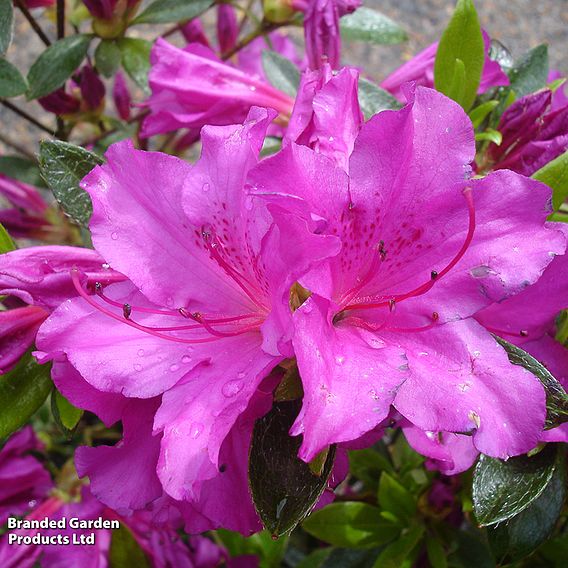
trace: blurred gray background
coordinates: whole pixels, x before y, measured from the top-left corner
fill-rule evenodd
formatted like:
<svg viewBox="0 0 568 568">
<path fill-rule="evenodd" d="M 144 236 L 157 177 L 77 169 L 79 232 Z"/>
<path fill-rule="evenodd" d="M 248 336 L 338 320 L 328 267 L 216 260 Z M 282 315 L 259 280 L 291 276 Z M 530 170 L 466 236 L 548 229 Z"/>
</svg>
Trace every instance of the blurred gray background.
<svg viewBox="0 0 568 568">
<path fill-rule="evenodd" d="M 516 56 L 541 43 L 548 43 L 551 67 L 568 75 L 568 0 L 474 0 L 482 25 L 491 36 L 501 41 Z M 454 0 L 363 0 L 364 5 L 381 11 L 402 25 L 409 33 L 409 41 L 399 46 L 372 46 L 360 43 L 346 43 L 343 50 L 344 62 L 364 68 L 367 75 L 379 81 L 402 63 L 431 43 L 437 40 L 447 23 L 455 4 Z M 8 59 L 15 64 L 25 73 L 43 47 L 21 14 L 16 9 L 15 39 L 8 53 Z M 40 137 L 47 136 L 0 105 L 0 132 L 34 152 Z M 36 102 L 28 103 L 21 96 L 15 102 L 30 113 L 39 116 L 48 124 L 54 123 L 52 117 L 46 116 Z M 137 35 L 151 39 L 157 36 L 164 27 L 139 26 L 129 31 L 129 35 Z M 42 17 L 42 10 L 34 10 L 35 14 L 49 36 L 53 38 L 55 33 L 53 21 Z M 7 149 L 0 141 L 0 154 L 6 153 Z"/>
</svg>

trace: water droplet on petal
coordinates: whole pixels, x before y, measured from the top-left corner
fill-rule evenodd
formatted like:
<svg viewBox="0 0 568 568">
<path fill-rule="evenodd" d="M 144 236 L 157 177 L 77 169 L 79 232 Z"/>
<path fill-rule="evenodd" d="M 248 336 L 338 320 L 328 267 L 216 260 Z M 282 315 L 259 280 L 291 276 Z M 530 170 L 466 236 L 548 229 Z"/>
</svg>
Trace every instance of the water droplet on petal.
<svg viewBox="0 0 568 568">
<path fill-rule="evenodd" d="M 179 368 L 179 365 L 175 364 L 172 364 L 170 367 L 170 371 L 172 372 L 176 372 Z"/>
<path fill-rule="evenodd" d="M 139 349 L 137 352 L 137 355 L 141 357 L 143 356 L 145 352 L 144 351 L 143 349 Z"/>
<path fill-rule="evenodd" d="M 115 231 L 111 233 L 111 239 L 113 240 L 117 240 L 118 238 L 118 233 Z"/>
<path fill-rule="evenodd" d="M 245 376 L 246 376 L 244 372 L 239 372 L 237 375 L 238 378 L 241 379 L 245 378 Z"/>
<path fill-rule="evenodd" d="M 210 189 L 210 184 L 208 183 L 204 183 L 202 187 L 202 191 L 205 193 L 207 193 Z"/>
<path fill-rule="evenodd" d="M 222 389 L 222 393 L 225 397 L 229 398 L 234 396 L 238 394 L 243 388 L 244 384 L 242 380 L 234 380 L 226 382 Z"/>
<path fill-rule="evenodd" d="M 134 369 L 138 372 L 142 371 L 142 365 L 141 365 L 137 363 L 135 364 L 134 365 Z"/>
<path fill-rule="evenodd" d="M 184 355 L 182 358 L 182 363 L 187 364 L 191 362 L 192 358 L 188 355 Z"/>
<path fill-rule="evenodd" d="M 335 358 L 336 365 L 343 365 L 344 361 L 345 361 L 345 357 L 341 355 L 340 355 Z"/>
<path fill-rule="evenodd" d="M 197 439 L 200 435 L 203 429 L 203 424 L 201 423 L 195 423 L 191 425 L 190 430 L 190 437 L 193 439 Z"/>
</svg>

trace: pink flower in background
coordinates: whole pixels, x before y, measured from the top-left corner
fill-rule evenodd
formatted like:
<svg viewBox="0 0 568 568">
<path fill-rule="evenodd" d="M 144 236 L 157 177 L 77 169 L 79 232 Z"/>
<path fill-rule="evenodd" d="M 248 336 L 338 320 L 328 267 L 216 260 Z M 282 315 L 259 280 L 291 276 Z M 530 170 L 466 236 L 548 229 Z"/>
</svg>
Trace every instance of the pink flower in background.
<svg viewBox="0 0 568 568">
<path fill-rule="evenodd" d="M 423 431 L 472 432 L 475 447 L 487 455 L 503 458 L 528 451 L 538 442 L 545 420 L 544 392 L 537 378 L 510 364 L 505 352 L 472 316 L 484 307 L 507 298 L 535 282 L 555 254 L 564 253 L 565 236 L 545 224 L 551 192 L 546 186 L 510 172 L 500 172 L 478 180 L 470 180 L 470 164 L 475 150 L 472 124 L 460 107 L 436 91 L 418 87 L 402 111 L 384 111 L 362 126 L 349 161 L 349 175 L 328 157 L 291 142 L 276 156 L 263 160 L 250 174 L 251 195 L 264 195 L 268 202 L 295 212 L 300 219 L 318 219 L 317 234 L 335 238 L 341 245 L 340 253 L 321 263 L 298 281 L 313 294 L 294 314 L 295 332 L 293 343 L 305 392 L 302 410 L 290 433 L 304 435 L 299 457 L 308 461 L 329 444 L 357 438 L 386 418 L 392 403 L 399 413 Z"/>
<path fill-rule="evenodd" d="M 529 176 L 557 157 L 568 149 L 568 104 L 555 108 L 553 104 L 553 94 L 550 90 L 546 89 L 521 98 L 508 107 L 503 114 L 497 127 L 503 136 L 503 140 L 499 146 L 492 143 L 488 150 L 488 156 L 492 169 L 509 169 L 525 175 Z M 561 103 L 561 99 L 556 99 L 556 104 Z"/>
<path fill-rule="evenodd" d="M 105 20 L 111 20 L 114 18 L 120 18 L 125 15 L 133 12 L 140 2 L 140 0 L 82 0 L 91 14 L 91 15 L 98 19 Z"/>
<path fill-rule="evenodd" d="M 38 188 L 4 175 L 0 173 L 0 196 L 14 207 L 0 208 L 0 222 L 14 238 L 48 238 L 54 229 L 46 217 L 48 205 L 43 198 Z"/>
<path fill-rule="evenodd" d="M 27 426 L 18 432 L 12 435 L 0 451 L 0 526 L 4 525 L 9 516 L 21 515 L 36 505 L 37 501 L 44 498 L 53 485 L 50 475 L 37 458 L 30 453 L 44 448 L 37 438 L 31 427 Z"/>
<path fill-rule="evenodd" d="M 434 64 L 439 43 L 434 43 L 419 53 L 409 61 L 396 70 L 381 82 L 381 87 L 390 92 L 397 98 L 403 102 L 404 94 L 401 88 L 403 84 L 412 81 L 419 85 L 434 88 Z M 491 44 L 489 35 L 483 30 L 483 37 L 486 55 L 478 92 L 479 95 L 494 87 L 508 85 L 509 79 L 497 62 L 490 59 L 489 55 Z"/>
<path fill-rule="evenodd" d="M 152 66 L 149 78 L 152 94 L 146 103 L 151 113 L 143 122 L 142 135 L 146 137 L 182 128 L 200 128 L 206 124 L 221 125 L 242 122 L 252 106 L 262 106 L 276 110 L 282 120 L 286 120 L 292 110 L 293 100 L 287 95 L 277 90 L 261 79 L 245 73 L 219 60 L 214 53 L 201 44 L 192 44 L 182 50 L 159 38 L 153 47 L 151 56 Z"/>
<path fill-rule="evenodd" d="M 113 98 L 119 117 L 123 120 L 129 120 L 131 113 L 131 96 L 123 73 L 120 70 L 115 76 L 113 90 Z"/>
<path fill-rule="evenodd" d="M 103 449 L 87 449 L 77 455 L 78 470 L 91 478 L 96 496 L 118 508 L 118 498 L 130 503 L 123 506 L 135 509 L 160 496 L 162 491 L 196 511 L 192 522 L 236 527 L 245 532 L 259 528 L 255 510 L 241 506 L 246 484 L 246 468 L 237 467 L 246 457 L 253 419 L 246 412 L 260 383 L 281 360 L 291 354 L 292 318 L 288 303 L 290 286 L 314 259 L 309 243 L 317 243 L 316 249 L 325 251 L 330 237 L 301 234 L 308 248 L 289 249 L 284 243 L 293 242 L 304 227 L 285 212 L 265 210 L 264 201 L 246 197 L 243 190 L 247 174 L 255 164 L 267 127 L 275 114 L 254 108 L 244 125 L 202 129 L 202 157 L 194 167 L 172 156 L 135 151 L 128 142 L 116 144 L 107 152 L 107 164 L 96 168 L 82 183 L 92 198 L 94 211 L 90 226 L 94 245 L 112 267 L 129 277 L 127 282 L 85 290 L 80 270 L 73 270 L 73 281 L 81 298 L 67 301 L 41 326 L 37 342 L 42 362 L 49 358 L 71 364 L 63 371 L 82 376 L 88 387 L 105 395 L 143 399 L 144 411 L 132 409 L 132 418 L 125 417 L 125 442 L 119 450 L 125 461 L 118 480 L 104 465 L 117 463 L 118 448 L 107 449 L 109 460 L 94 456 Z M 136 462 L 145 473 L 144 496 L 138 486 L 120 495 L 102 495 L 120 488 Z M 236 484 L 240 506 L 231 507 L 217 496 L 222 491 L 230 491 Z M 54 368 L 54 380 L 64 393 L 63 382 Z M 144 420 L 144 428 L 127 425 L 129 421 Z"/>
<path fill-rule="evenodd" d="M 228 4 L 220 4 L 217 8 L 217 36 L 219 44 L 219 50 L 221 54 L 228 52 L 236 45 L 239 31 L 235 8 Z"/>
<path fill-rule="evenodd" d="M 335 70 L 340 66 L 341 44 L 339 25 L 339 19 L 343 16 L 356 10 L 361 4 L 361 0 L 294 0 L 291 5 L 296 9 L 304 12 L 304 28 L 306 52 L 309 69 L 319 69 L 324 63 L 328 63 Z"/>
</svg>

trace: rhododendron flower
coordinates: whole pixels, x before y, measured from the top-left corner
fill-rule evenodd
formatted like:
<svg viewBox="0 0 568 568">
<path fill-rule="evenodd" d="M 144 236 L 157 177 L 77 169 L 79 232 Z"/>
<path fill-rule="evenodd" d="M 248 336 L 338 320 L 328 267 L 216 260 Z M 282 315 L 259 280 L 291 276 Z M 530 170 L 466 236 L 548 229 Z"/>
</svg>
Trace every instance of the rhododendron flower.
<svg viewBox="0 0 568 568">
<path fill-rule="evenodd" d="M 219 49 L 221 54 L 228 52 L 235 46 L 238 37 L 239 29 L 235 9 L 232 5 L 226 4 L 220 4 L 217 8 L 217 36 L 219 43 Z"/>
<path fill-rule="evenodd" d="M 113 93 L 113 98 L 118 114 L 122 120 L 129 120 L 131 112 L 131 96 L 123 72 L 117 72 L 114 80 Z"/>
<path fill-rule="evenodd" d="M 35 506 L 36 502 L 44 497 L 53 485 L 49 474 L 38 460 L 30 453 L 42 449 L 42 445 L 36 437 L 31 427 L 27 426 L 12 436 L 0 451 L 0 526 L 4 525 L 9 516 L 21 515 Z"/>
<path fill-rule="evenodd" d="M 505 110 L 499 122 L 498 129 L 503 136 L 502 143 L 498 146 L 492 143 L 488 150 L 489 163 L 492 169 L 509 169 L 528 176 L 535 172 L 568 149 L 568 105 L 552 110 L 553 93 L 547 89 L 542 91 L 522 97 Z"/>
<path fill-rule="evenodd" d="M 124 16 L 125 14 L 132 13 L 140 2 L 140 0 L 83 0 L 83 2 L 89 11 L 95 18 L 103 20 L 111 20 L 114 18 L 119 18 Z"/>
<path fill-rule="evenodd" d="M 482 308 L 501 301 L 535 282 L 555 254 L 564 253 L 565 236 L 545 224 L 551 191 L 542 184 L 510 172 L 497 172 L 483 179 L 470 180 L 470 165 L 475 152 L 473 127 L 461 107 L 433 90 L 418 87 L 402 110 L 381 112 L 362 126 L 349 159 L 349 176 L 332 158 L 291 142 L 279 153 L 262 161 L 250 174 L 251 195 L 262 196 L 270 203 L 295 212 L 299 219 L 318 218 L 317 235 L 338 239 L 342 251 L 319 265 L 298 281 L 312 296 L 294 313 L 295 331 L 293 343 L 304 388 L 303 407 L 290 433 L 304 435 L 299 457 L 308 461 L 329 444 L 355 439 L 376 426 L 394 406 L 400 414 L 423 431 L 472 433 L 476 449 L 488 455 L 503 458 L 529 451 L 539 440 L 546 412 L 543 389 L 537 378 L 510 363 L 506 354 L 489 333 L 471 317 Z"/>
<path fill-rule="evenodd" d="M 167 132 L 180 128 L 200 129 L 205 124 L 221 125 L 242 122 L 252 106 L 258 105 L 274 109 L 279 113 L 282 120 L 290 114 L 293 106 L 293 101 L 289 96 L 274 88 L 264 81 L 241 71 L 219 60 L 213 52 L 200 44 L 189 45 L 183 50 L 173 46 L 162 39 L 158 39 L 151 52 L 152 67 L 149 77 L 149 82 L 152 94 L 146 103 L 150 110 L 150 115 L 144 120 L 141 134 L 145 137 Z"/>
<path fill-rule="evenodd" d="M 66 87 L 62 87 L 38 100 L 41 106 L 46 110 L 60 116 L 71 115 L 81 112 L 99 111 L 104 102 L 106 90 L 104 84 L 98 75 L 90 65 L 85 65 L 78 72 L 73 75 L 73 79 L 68 83 Z"/>
<path fill-rule="evenodd" d="M 37 188 L 28 184 L 0 174 L 0 196 L 10 203 L 13 207 L 0 209 L 0 222 L 14 238 L 48 238 L 53 229 L 52 224 L 45 218 L 48 206 Z"/>
<path fill-rule="evenodd" d="M 296 9 L 304 12 L 304 27 L 306 54 L 308 59 L 308 64 L 311 69 L 317 69 L 325 63 L 329 63 L 334 70 L 340 66 L 341 42 L 339 23 L 339 18 L 356 10 L 361 4 L 361 0 L 292 0 L 292 6 Z"/>
<path fill-rule="evenodd" d="M 434 64 L 439 43 L 436 42 L 423 50 L 413 58 L 393 72 L 381 82 L 381 87 L 390 92 L 400 100 L 404 102 L 403 84 L 413 80 L 418 85 L 434 88 Z M 477 92 L 481 94 L 493 87 L 508 85 L 510 80 L 500 67 L 498 62 L 492 60 L 489 56 L 491 42 L 488 33 L 482 31 L 486 54 L 479 87 Z"/>
<path fill-rule="evenodd" d="M 246 469 L 233 464 L 246 459 L 252 425 L 259 414 L 243 415 L 260 383 L 282 359 L 291 355 L 292 316 L 289 307 L 289 290 L 299 274 L 315 261 L 310 242 L 326 253 L 330 237 L 304 234 L 298 222 L 284 211 L 264 209 L 264 201 L 245 198 L 243 188 L 248 171 L 255 165 L 266 129 L 275 114 L 254 108 L 244 125 L 202 129 L 203 156 L 194 167 L 172 156 L 135 151 L 128 142 L 116 144 L 107 151 L 107 164 L 97 168 L 82 181 L 94 204 L 90 227 L 94 245 L 110 265 L 130 279 L 111 286 L 97 286 L 94 294 L 83 286 L 80 269 L 71 272 L 79 298 L 68 300 L 41 327 L 37 342 L 41 360 L 66 358 L 66 373 L 80 374 L 89 386 L 107 394 L 144 399 L 145 411 L 132 409 L 132 418 L 125 417 L 125 440 L 122 448 L 87 448 L 77 453 L 77 467 L 82 474 L 88 474 L 98 497 L 118 508 L 120 499 L 142 507 L 139 485 L 116 496 L 116 489 L 136 462 L 144 471 L 149 500 L 159 498 L 162 488 L 177 501 L 186 501 L 207 520 L 247 531 L 259 528 L 255 510 L 242 506 L 242 495 L 246 488 Z M 308 247 L 289 250 L 283 243 L 292 242 L 300 231 Z M 239 492 L 219 502 L 219 494 L 226 493 L 237 483 Z M 128 424 L 144 419 L 144 428 Z M 54 369 L 54 379 L 58 386 L 63 382 Z M 234 498 L 239 506 L 227 506 Z M 122 466 L 117 465 L 119 455 L 123 456 Z"/>
</svg>

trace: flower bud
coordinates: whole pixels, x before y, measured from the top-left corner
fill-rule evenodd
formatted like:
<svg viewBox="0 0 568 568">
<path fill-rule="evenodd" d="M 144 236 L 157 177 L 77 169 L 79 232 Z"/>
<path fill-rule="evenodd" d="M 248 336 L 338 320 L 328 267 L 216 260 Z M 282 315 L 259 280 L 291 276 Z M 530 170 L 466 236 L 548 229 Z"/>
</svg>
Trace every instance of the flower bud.
<svg viewBox="0 0 568 568">
<path fill-rule="evenodd" d="M 289 20 L 294 15 L 295 11 L 291 4 L 290 0 L 263 0 L 263 4 L 264 16 L 267 21 L 274 23 L 283 23 Z"/>
</svg>

